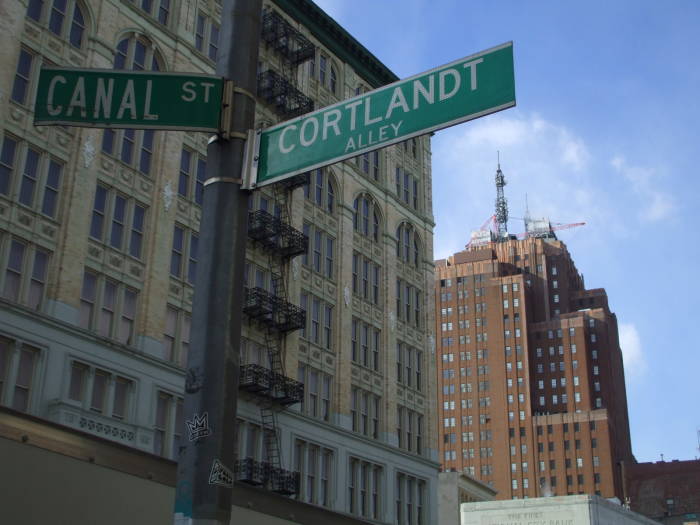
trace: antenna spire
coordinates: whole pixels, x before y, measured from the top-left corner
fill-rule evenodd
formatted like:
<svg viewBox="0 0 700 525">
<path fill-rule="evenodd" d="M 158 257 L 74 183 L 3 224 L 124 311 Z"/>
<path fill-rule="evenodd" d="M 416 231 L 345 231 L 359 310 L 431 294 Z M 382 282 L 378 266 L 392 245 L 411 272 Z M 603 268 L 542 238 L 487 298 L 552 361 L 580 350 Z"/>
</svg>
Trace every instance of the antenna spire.
<svg viewBox="0 0 700 525">
<path fill-rule="evenodd" d="M 508 236 L 507 228 L 508 216 L 508 211 L 507 200 L 504 195 L 504 186 L 506 185 L 506 181 L 500 166 L 500 152 L 497 150 L 497 165 L 498 165 L 495 177 L 497 196 L 495 203 L 495 214 L 498 231 L 497 233 L 499 241 L 507 240 Z"/>
<path fill-rule="evenodd" d="M 526 192 L 525 198 L 526 202 L 525 213 L 523 218 L 524 222 L 525 230 L 526 234 L 529 230 L 529 225 L 531 220 L 530 217 L 529 209 L 528 196 Z"/>
</svg>

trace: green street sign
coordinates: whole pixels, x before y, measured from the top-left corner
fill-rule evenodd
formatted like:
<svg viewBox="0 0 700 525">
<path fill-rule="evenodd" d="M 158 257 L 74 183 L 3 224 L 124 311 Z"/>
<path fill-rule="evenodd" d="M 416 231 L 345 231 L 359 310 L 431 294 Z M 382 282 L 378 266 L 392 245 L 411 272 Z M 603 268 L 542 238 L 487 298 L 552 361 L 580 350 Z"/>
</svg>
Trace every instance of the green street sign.
<svg viewBox="0 0 700 525">
<path fill-rule="evenodd" d="M 512 42 L 504 44 L 313 112 L 264 130 L 258 134 L 259 147 L 257 161 L 253 163 L 252 186 L 259 187 L 320 167 L 338 162 L 366 152 L 515 106 L 513 51 Z"/>
<path fill-rule="evenodd" d="M 40 74 L 35 107 L 35 125 L 67 125 L 104 128 L 149 128 L 167 130 L 218 131 L 223 92 L 223 78 L 209 75 L 91 69 L 73 69 L 53 67 L 43 67 Z"/>
</svg>

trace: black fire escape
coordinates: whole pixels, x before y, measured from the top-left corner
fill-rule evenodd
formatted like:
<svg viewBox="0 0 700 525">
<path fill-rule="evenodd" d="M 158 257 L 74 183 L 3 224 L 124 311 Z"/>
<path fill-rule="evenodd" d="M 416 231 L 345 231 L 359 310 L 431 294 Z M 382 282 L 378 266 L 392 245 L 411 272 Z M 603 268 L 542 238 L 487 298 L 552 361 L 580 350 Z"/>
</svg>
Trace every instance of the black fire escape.
<svg viewBox="0 0 700 525">
<path fill-rule="evenodd" d="M 299 473 L 283 469 L 281 465 L 279 438 L 276 421 L 277 412 L 303 400 L 304 384 L 285 376 L 282 357 L 285 335 L 292 331 L 300 329 L 305 325 L 306 312 L 299 307 L 287 301 L 287 287 L 285 281 L 287 263 L 294 257 L 307 251 L 308 237 L 288 224 L 287 217 L 287 190 L 292 189 L 291 182 L 275 185 L 275 201 L 279 216 L 260 210 L 250 212 L 248 220 L 248 236 L 255 246 L 267 255 L 269 270 L 272 276 L 271 290 L 259 287 L 247 288 L 243 310 L 250 324 L 260 329 L 264 335 L 270 368 L 255 364 L 241 365 L 239 388 L 258 397 L 264 443 L 268 461 L 260 462 L 250 458 L 238 461 L 236 465 L 236 479 L 250 484 L 263 486 L 281 494 L 290 495 L 297 494 L 299 490 Z M 305 183 L 309 179 L 297 176 L 294 180 L 298 184 Z"/>
<path fill-rule="evenodd" d="M 274 111 L 284 119 L 292 118 L 314 110 L 313 100 L 297 89 L 296 85 L 297 67 L 301 64 L 313 58 L 315 53 L 315 46 L 276 11 L 270 9 L 263 14 L 261 36 L 261 40 L 267 48 L 273 49 L 279 57 L 282 71 L 278 72 L 268 69 L 258 74 L 258 96 L 274 109 Z"/>
</svg>

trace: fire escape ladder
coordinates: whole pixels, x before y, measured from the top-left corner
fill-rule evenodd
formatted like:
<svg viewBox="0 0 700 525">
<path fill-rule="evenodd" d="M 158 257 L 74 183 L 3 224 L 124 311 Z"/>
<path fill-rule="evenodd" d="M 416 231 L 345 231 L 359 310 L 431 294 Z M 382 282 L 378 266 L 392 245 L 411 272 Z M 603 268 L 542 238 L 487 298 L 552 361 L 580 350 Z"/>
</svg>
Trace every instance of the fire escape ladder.
<svg viewBox="0 0 700 525">
<path fill-rule="evenodd" d="M 271 471 L 281 469 L 281 461 L 275 411 L 271 400 L 267 400 L 260 404 L 261 423 L 265 448 L 269 465 Z"/>
<path fill-rule="evenodd" d="M 298 494 L 300 474 L 283 469 L 277 422 L 277 412 L 303 400 L 303 384 L 285 376 L 283 357 L 285 334 L 304 327 L 306 311 L 288 301 L 287 277 L 288 263 L 292 257 L 306 252 L 308 248 L 308 238 L 289 224 L 290 208 L 289 191 L 308 180 L 307 176 L 301 176 L 293 185 L 274 185 L 274 214 L 261 209 L 249 213 L 248 236 L 267 256 L 267 268 L 272 278 L 270 290 L 261 287 L 247 288 L 243 312 L 252 321 L 257 322 L 264 335 L 264 342 L 268 357 L 268 366 L 248 364 L 241 366 L 240 388 L 260 398 L 259 406 L 264 445 L 267 459 L 262 463 L 250 458 L 237 462 L 237 480 L 256 485 L 261 485 L 281 494 L 289 495 Z"/>
</svg>

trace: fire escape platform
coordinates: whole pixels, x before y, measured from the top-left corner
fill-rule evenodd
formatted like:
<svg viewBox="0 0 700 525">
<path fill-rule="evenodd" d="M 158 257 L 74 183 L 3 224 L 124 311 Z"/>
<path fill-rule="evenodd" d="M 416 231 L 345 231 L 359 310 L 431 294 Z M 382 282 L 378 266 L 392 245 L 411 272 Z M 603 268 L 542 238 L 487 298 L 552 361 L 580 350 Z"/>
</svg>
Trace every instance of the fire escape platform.
<svg viewBox="0 0 700 525">
<path fill-rule="evenodd" d="M 258 76 L 258 96 L 274 109 L 278 114 L 285 118 L 291 118 L 311 112 L 314 108 L 314 104 L 313 99 L 305 95 L 299 90 L 287 79 L 275 71 L 270 69 L 262 72 Z"/>
<path fill-rule="evenodd" d="M 285 406 L 297 403 L 303 401 L 304 389 L 304 384 L 298 381 L 294 380 L 260 365 L 252 364 L 249 364 L 240 366 L 240 371 L 239 388 L 246 391 L 259 395 L 271 400 L 280 405 Z"/>
<path fill-rule="evenodd" d="M 260 486 L 264 485 L 274 492 L 285 495 L 293 495 L 299 493 L 299 486 L 300 476 L 298 472 L 293 472 L 280 468 L 274 467 L 271 463 L 262 461 L 257 461 L 251 458 L 242 459 L 237 461 L 234 468 L 234 480 L 256 486 Z"/>
<path fill-rule="evenodd" d="M 306 318 L 306 311 L 280 297 L 275 296 L 270 292 L 262 288 L 255 287 L 246 289 L 243 311 L 249 318 L 257 321 L 267 327 L 282 333 L 284 333 L 302 328 L 305 324 Z"/>
<path fill-rule="evenodd" d="M 269 10 L 263 14 L 261 34 L 261 40 L 268 46 L 273 48 L 279 55 L 283 57 L 292 65 L 297 65 L 310 59 L 315 55 L 315 48 L 314 44 L 295 28 L 280 14 L 273 10 Z"/>
<path fill-rule="evenodd" d="M 308 237 L 302 232 L 264 210 L 257 210 L 249 213 L 248 222 L 248 237 L 259 243 L 265 249 L 283 258 L 289 258 L 304 253 L 308 250 Z"/>
</svg>

